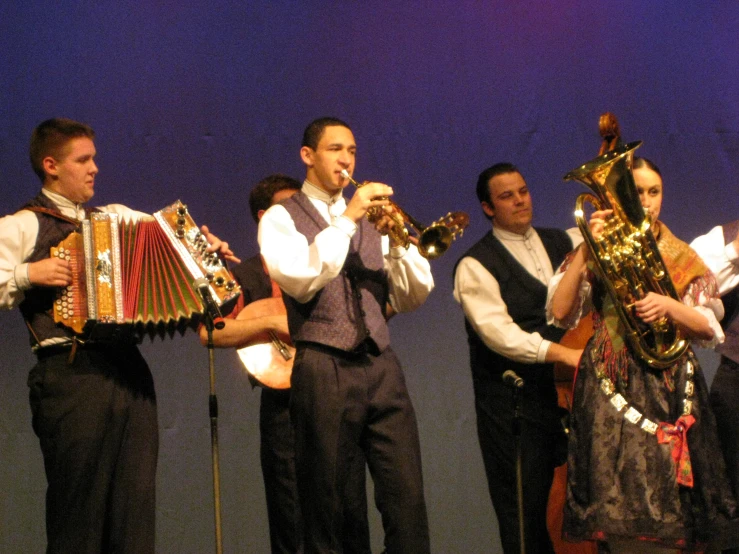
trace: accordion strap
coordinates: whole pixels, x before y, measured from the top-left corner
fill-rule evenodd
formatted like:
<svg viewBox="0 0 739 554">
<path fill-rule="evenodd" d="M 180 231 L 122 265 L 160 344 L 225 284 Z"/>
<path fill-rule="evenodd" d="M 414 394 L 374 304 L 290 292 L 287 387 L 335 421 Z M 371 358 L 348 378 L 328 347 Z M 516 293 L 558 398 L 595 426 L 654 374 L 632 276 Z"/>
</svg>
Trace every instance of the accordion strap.
<svg viewBox="0 0 739 554">
<path fill-rule="evenodd" d="M 28 320 L 24 318 L 24 321 L 31 334 L 36 342 L 36 346 L 39 346 L 41 341 L 40 340 L 37 334 L 33 328 L 29 320 Z"/>
<path fill-rule="evenodd" d="M 32 207 L 23 208 L 29 211 L 40 213 L 42 213 L 69 223 L 79 226 L 81 222 L 78 219 L 65 216 L 58 212 L 54 210 L 47 208 L 39 206 L 30 206 Z"/>
<path fill-rule="evenodd" d="M 81 221 L 75 218 L 65 216 L 57 211 L 47 208 L 40 206 L 31 206 L 23 209 L 30 211 L 44 214 L 78 226 L 81 224 Z M 96 208 L 91 209 L 85 208 L 85 212 L 86 216 L 93 212 L 96 213 L 101 211 Z"/>
</svg>

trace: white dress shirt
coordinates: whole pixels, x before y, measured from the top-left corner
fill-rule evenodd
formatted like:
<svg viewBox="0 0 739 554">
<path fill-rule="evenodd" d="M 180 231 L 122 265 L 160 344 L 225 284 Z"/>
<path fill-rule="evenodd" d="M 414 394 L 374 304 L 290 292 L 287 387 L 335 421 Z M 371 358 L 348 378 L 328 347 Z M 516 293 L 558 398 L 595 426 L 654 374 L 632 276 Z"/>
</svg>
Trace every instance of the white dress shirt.
<svg viewBox="0 0 739 554">
<path fill-rule="evenodd" d="M 0 218 L 0 309 L 10 309 L 21 303 L 24 297 L 24 291 L 32 287 L 28 277 L 28 265 L 26 261 L 33 252 L 37 239 L 39 228 L 37 214 L 28 210 L 22 210 L 16 213 Z M 83 206 L 75 203 L 58 194 L 43 188 L 42 193 L 52 200 L 62 214 L 67 217 L 81 220 L 85 218 L 85 212 Z M 123 218 L 138 219 L 149 216 L 141 212 L 137 212 L 119 204 L 114 204 L 98 208 L 102 211 L 110 213 L 119 213 Z"/>
<path fill-rule="evenodd" d="M 725 244 L 722 226 L 717 226 L 706 234 L 695 239 L 690 245 L 701 257 L 715 275 L 719 285 L 719 292 L 721 296 L 734 289 L 739 283 L 739 255 L 735 249 L 733 241 Z"/>
<path fill-rule="evenodd" d="M 544 339 L 538 332 L 528 333 L 514 322 L 501 295 L 499 284 L 493 275 L 477 260 L 471 257 L 464 257 L 459 263 L 455 275 L 454 297 L 461 305 L 465 315 L 475 331 L 488 348 L 509 359 L 523 363 L 544 363 L 551 342 Z M 535 278 L 546 286 L 554 271 L 550 259 L 538 234 L 532 227 L 523 235 L 511 232 L 497 227 L 493 223 L 493 234 L 522 266 L 527 271 Z M 575 247 L 582 241 L 580 234 L 576 228 L 567 231 Z"/>
<path fill-rule="evenodd" d="M 271 278 L 275 280 L 286 293 L 301 303 L 308 302 L 330 281 L 339 275 L 348 253 L 351 239 L 358 227 L 351 219 L 342 215 L 346 208 L 346 202 L 340 190 L 333 196 L 306 180 L 301 190 L 330 225 L 316 235 L 313 243 L 309 244 L 305 236 L 298 232 L 291 217 L 285 208 L 279 204 L 271 207 L 264 214 L 259 224 L 258 239 L 262 255 Z M 388 277 L 390 304 L 396 312 L 412 311 L 423 303 L 433 288 L 434 284 L 428 260 L 422 257 L 415 246 L 411 245 L 408 249 L 395 247 L 390 249 L 388 236 L 383 236 L 381 241 L 385 267 Z"/>
</svg>

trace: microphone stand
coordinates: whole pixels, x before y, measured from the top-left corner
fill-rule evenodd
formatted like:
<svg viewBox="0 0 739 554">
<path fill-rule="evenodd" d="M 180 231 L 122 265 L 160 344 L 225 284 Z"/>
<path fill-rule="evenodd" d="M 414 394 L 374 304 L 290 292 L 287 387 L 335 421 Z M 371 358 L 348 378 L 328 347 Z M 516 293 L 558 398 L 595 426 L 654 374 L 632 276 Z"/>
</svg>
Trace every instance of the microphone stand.
<svg viewBox="0 0 739 554">
<path fill-rule="evenodd" d="M 516 458 L 516 476 L 519 531 L 520 553 L 525 554 L 525 533 L 524 518 L 523 495 L 522 462 L 521 432 L 520 395 L 520 389 L 517 385 L 513 387 L 514 401 L 513 434 L 514 435 Z"/>
<path fill-rule="evenodd" d="M 213 478 L 214 508 L 215 524 L 216 554 L 223 554 L 221 518 L 220 477 L 218 440 L 218 406 L 215 388 L 215 365 L 213 336 L 214 322 L 212 317 L 206 311 L 204 319 L 204 325 L 206 326 L 208 339 L 207 344 L 209 359 L 209 372 L 210 380 L 209 407 Z"/>
</svg>

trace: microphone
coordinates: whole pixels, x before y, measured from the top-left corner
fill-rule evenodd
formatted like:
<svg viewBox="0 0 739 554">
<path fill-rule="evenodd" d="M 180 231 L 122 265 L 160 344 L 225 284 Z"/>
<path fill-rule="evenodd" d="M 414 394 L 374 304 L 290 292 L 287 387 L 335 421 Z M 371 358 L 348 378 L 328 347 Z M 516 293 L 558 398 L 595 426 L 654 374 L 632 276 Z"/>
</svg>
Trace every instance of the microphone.
<svg viewBox="0 0 739 554">
<path fill-rule="evenodd" d="M 512 370 L 506 370 L 502 375 L 502 379 L 503 383 L 516 389 L 520 389 L 524 387 L 525 383 L 523 379 L 519 376 Z"/>
<path fill-rule="evenodd" d="M 225 327 L 225 322 L 218 305 L 213 298 L 210 291 L 210 285 L 207 279 L 203 278 L 199 278 L 194 281 L 193 285 L 197 288 L 203 302 L 205 312 L 212 322 L 215 329 L 220 330 Z"/>
</svg>

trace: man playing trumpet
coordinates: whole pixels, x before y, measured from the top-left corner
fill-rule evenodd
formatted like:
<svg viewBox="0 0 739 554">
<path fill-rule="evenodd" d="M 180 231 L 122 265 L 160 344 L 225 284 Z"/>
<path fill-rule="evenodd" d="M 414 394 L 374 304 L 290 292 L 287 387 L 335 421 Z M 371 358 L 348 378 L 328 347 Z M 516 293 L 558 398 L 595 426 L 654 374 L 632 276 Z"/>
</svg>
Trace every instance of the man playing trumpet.
<svg viewBox="0 0 739 554">
<path fill-rule="evenodd" d="M 429 537 L 423 487 L 417 424 L 398 359 L 389 346 L 389 333 L 386 323 L 386 304 L 399 312 L 414 310 L 423 303 L 434 286 L 429 264 L 414 247 L 401 248 L 385 235 L 394 222 L 383 216 L 373 226 L 364 217 L 370 208 L 388 206 L 392 188 L 380 183 L 369 183 L 356 190 L 348 203 L 342 193 L 349 182 L 341 172 L 354 173 L 356 145 L 350 126 L 336 118 L 322 118 L 311 123 L 305 130 L 300 155 L 308 170 L 300 193 L 266 212 L 259 225 L 259 243 L 268 271 L 284 292 L 291 337 L 297 348 L 292 378 L 291 416 L 295 426 L 298 487 L 304 522 L 305 553 L 336 551 L 342 540 L 341 533 L 346 484 L 352 481 L 351 473 L 362 469 L 351 463 L 359 445 L 365 456 L 375 483 L 375 498 L 383 520 L 387 553 L 428 553 Z"/>
<path fill-rule="evenodd" d="M 262 384 L 259 421 L 260 435 L 260 456 L 267 506 L 271 550 L 271 554 L 294 554 L 302 551 L 302 522 L 297 492 L 294 433 L 289 411 L 290 389 L 270 388 L 271 379 L 260 380 L 252 375 L 253 368 L 246 367 L 254 384 Z M 241 348 L 269 340 L 286 340 L 289 335 L 283 300 L 274 294 L 273 283 L 265 271 L 262 257 L 258 254 L 233 267 L 233 274 L 242 289 L 242 294 L 222 329 L 213 331 L 213 342 L 216 347 Z M 355 461 L 361 470 L 347 487 L 347 502 L 345 506 L 343 551 L 361 554 L 370 554 L 370 543 L 367 513 L 366 483 L 363 458 L 360 452 Z M 268 208 L 285 200 L 301 189 L 301 182 L 285 175 L 275 174 L 262 179 L 249 193 L 249 209 L 257 224 Z M 207 330 L 203 326 L 200 331 L 201 343 L 207 345 Z M 279 345 L 273 344 L 274 356 L 280 356 Z"/>
</svg>

